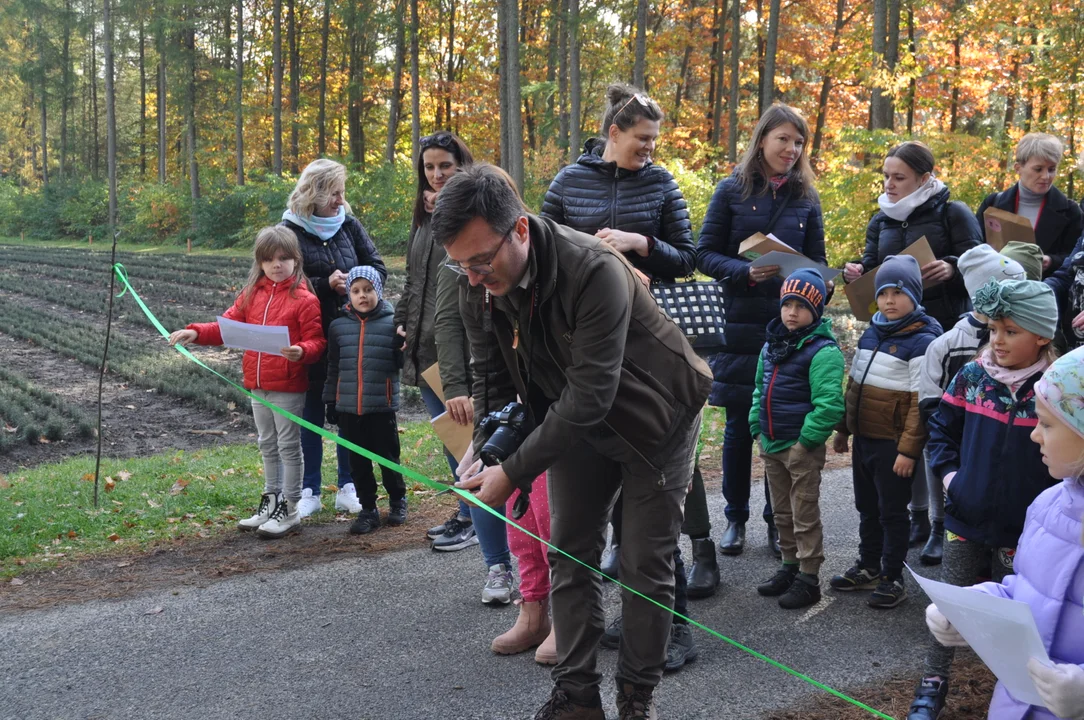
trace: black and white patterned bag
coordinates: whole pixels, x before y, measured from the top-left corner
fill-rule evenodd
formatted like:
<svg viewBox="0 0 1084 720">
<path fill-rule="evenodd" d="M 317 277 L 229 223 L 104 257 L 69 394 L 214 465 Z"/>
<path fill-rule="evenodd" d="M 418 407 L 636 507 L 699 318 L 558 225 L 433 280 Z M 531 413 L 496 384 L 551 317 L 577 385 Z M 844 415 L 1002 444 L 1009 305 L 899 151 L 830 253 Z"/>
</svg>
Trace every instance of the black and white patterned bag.
<svg viewBox="0 0 1084 720">
<path fill-rule="evenodd" d="M 695 351 L 699 354 L 709 354 L 720 351 L 725 344 L 725 298 L 723 286 L 717 282 L 688 281 L 682 282 L 652 284 L 651 290 L 657 304 L 682 330 Z"/>
</svg>

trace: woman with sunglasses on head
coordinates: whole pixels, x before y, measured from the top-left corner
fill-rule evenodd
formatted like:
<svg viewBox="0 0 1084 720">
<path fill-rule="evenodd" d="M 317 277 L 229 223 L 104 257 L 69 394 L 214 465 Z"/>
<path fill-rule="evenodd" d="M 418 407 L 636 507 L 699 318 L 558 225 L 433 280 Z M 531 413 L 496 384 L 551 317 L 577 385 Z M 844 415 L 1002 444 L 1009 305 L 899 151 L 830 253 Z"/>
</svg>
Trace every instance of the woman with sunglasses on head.
<svg viewBox="0 0 1084 720">
<path fill-rule="evenodd" d="M 749 423 L 758 360 L 764 344 L 768 322 L 779 315 L 782 280 L 779 266 L 753 266 L 738 253 L 740 244 L 755 233 L 771 234 L 795 250 L 818 263 L 826 263 L 822 211 L 814 183 L 815 178 L 805 148 L 809 134 L 807 122 L 795 109 L 778 102 L 764 112 L 754 129 L 750 143 L 731 176 L 718 183 L 706 213 L 697 250 L 697 269 L 723 283 L 728 294 L 725 350 L 710 359 L 715 381 L 708 404 L 726 408 L 722 466 L 727 528 L 719 542 L 721 553 L 736 556 L 744 550 L 746 525 L 750 512 L 751 465 L 754 442 Z M 768 526 L 769 548 L 776 557 L 782 557 L 766 481 L 763 516 Z"/>
<path fill-rule="evenodd" d="M 550 185 L 543 202 L 541 216 L 596 237 L 623 255 L 647 282 L 670 282 L 689 275 L 694 271 L 695 251 L 687 204 L 672 174 L 652 161 L 664 115 L 656 102 L 634 87 L 621 83 L 608 86 L 600 136 L 588 139 L 579 160 L 562 168 Z M 672 671 L 697 657 L 691 633 L 684 619 L 674 621 L 665 669 Z M 719 579 L 709 526 L 694 535 L 694 555 L 700 563 L 703 548 L 698 545 L 697 534 L 706 538 L 710 557 L 704 558 L 702 572 L 707 573 L 699 597 L 713 594 Z M 613 535 L 612 546 L 602 563 L 603 572 L 612 577 L 619 577 L 622 497 L 618 495 L 612 514 Z M 680 551 L 675 553 L 675 609 L 685 615 L 686 581 Z M 607 629 L 602 646 L 616 648 L 621 636 L 620 617 Z"/>
<path fill-rule="evenodd" d="M 438 195 L 446 182 L 460 169 L 473 163 L 473 156 L 464 142 L 451 132 L 439 131 L 421 139 L 416 166 L 418 181 L 412 228 L 406 256 L 406 283 L 394 317 L 399 333 L 405 339 L 402 383 L 417 387 L 432 418 L 447 411 L 455 420 L 472 421 L 473 409 L 467 380 L 469 353 L 461 321 L 456 313 L 451 319 L 459 324 L 442 338 L 442 344 L 450 346 L 438 358 L 436 313 L 438 292 L 437 283 L 447 257 L 444 248 L 433 241 L 428 224 Z M 479 543 L 489 572 L 482 596 L 483 603 L 507 604 L 512 601 L 513 582 L 505 523 L 491 514 L 460 501 L 458 508 L 444 524 L 431 528 L 428 532 L 434 551 L 453 552 Z M 421 375 L 439 360 L 444 395 L 444 402 Z M 446 450 L 446 457 L 454 477 L 459 460 Z M 447 378 L 462 377 L 462 382 L 443 382 Z"/>
<path fill-rule="evenodd" d="M 302 252 L 303 270 L 320 302 L 324 335 L 346 301 L 348 272 L 355 266 L 372 265 L 385 280 L 387 271 L 374 243 L 344 198 L 346 170 L 342 164 L 326 159 L 318 159 L 306 166 L 288 200 L 288 207 L 282 216 L 282 224 L 296 235 Z M 303 427 L 300 432 L 304 467 L 302 496 L 297 508 L 302 518 L 322 509 L 320 497 L 322 484 L 321 468 L 323 449 L 321 437 Z M 327 356 L 309 366 L 309 384 L 303 414 L 303 419 L 322 427 L 325 420 L 325 406 L 321 395 L 327 372 Z M 362 510 L 349 470 L 350 450 L 337 445 L 337 492 L 334 509 L 355 514 Z"/>
</svg>

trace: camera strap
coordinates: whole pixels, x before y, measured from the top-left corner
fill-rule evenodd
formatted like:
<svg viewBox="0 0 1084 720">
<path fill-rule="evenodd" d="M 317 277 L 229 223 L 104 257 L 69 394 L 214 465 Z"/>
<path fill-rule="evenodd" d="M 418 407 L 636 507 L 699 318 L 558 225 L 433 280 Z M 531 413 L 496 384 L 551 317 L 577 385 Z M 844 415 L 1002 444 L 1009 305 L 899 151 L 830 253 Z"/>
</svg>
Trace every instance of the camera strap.
<svg viewBox="0 0 1084 720">
<path fill-rule="evenodd" d="M 483 309 L 483 328 L 485 336 L 485 357 L 488 364 L 490 335 L 494 332 L 493 314 L 493 300 L 491 294 L 487 288 L 484 292 Z M 532 342 L 528 352 L 527 374 L 525 380 L 525 390 L 528 396 L 523 399 L 528 409 L 532 409 L 530 399 L 534 354 L 535 349 Z M 532 286 L 530 301 L 531 305 L 528 318 L 527 335 L 530 337 L 533 318 L 538 307 L 538 282 Z M 488 367 L 484 367 L 483 371 L 484 377 L 484 417 L 490 413 L 489 392 L 489 378 Z M 515 331 L 518 337 L 518 327 Z"/>
</svg>

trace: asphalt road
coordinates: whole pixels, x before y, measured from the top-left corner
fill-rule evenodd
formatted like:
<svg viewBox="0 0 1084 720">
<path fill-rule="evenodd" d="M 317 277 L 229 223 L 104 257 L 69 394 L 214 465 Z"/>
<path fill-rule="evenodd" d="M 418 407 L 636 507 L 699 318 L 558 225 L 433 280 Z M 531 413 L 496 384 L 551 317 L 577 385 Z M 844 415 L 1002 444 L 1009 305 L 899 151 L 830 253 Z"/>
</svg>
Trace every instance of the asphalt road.
<svg viewBox="0 0 1084 720">
<path fill-rule="evenodd" d="M 172 588 L 120 601 L 98 602 L 0 617 L 0 717 L 20 719 L 161 718 L 322 718 L 433 720 L 530 718 L 550 692 L 549 671 L 533 663 L 533 654 L 501 658 L 490 653 L 489 641 L 515 621 L 515 608 L 491 609 L 479 603 L 484 571 L 477 547 L 451 555 L 412 550 L 317 565 L 304 570 L 241 576 L 203 588 Z M 821 603 L 805 612 L 787 612 L 755 593 L 755 585 L 774 572 L 762 520 L 750 522 L 747 552 L 738 558 L 722 558 L 724 585 L 714 598 L 693 602 L 691 612 L 698 621 L 836 689 L 851 688 L 902 672 L 920 672 L 926 633 L 922 616 L 926 601 L 912 581 L 909 600 L 893 611 L 869 610 L 862 595 L 826 593 Z M 697 630 L 700 660 L 664 679 L 656 694 L 662 719 L 752 718 L 769 709 L 791 706 L 819 690 Z M 857 519 L 847 469 L 826 473 L 822 494 L 826 556 L 821 582 L 850 565 L 857 549 Z M 604 698 L 611 718 L 615 717 L 612 680 L 615 652 L 600 651 Z M 712 518 L 723 526 L 721 496 L 711 496 Z M 614 587 L 606 590 L 609 617 L 620 602 Z M 917 549 L 910 559 L 917 568 Z"/>
</svg>

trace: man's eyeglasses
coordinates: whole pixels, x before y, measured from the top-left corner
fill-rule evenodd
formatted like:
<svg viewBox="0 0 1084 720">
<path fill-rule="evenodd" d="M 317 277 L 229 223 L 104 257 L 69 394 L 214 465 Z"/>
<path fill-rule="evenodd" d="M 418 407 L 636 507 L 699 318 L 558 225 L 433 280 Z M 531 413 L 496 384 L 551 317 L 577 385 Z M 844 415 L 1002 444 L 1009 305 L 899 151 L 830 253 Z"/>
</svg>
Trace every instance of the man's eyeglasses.
<svg viewBox="0 0 1084 720">
<path fill-rule="evenodd" d="M 440 147 L 452 151 L 456 146 L 454 141 L 451 135 L 447 133 L 434 133 L 420 139 L 419 143 L 422 150 L 434 147 Z"/>
<path fill-rule="evenodd" d="M 504 236 L 501 242 L 496 249 L 485 258 L 483 262 L 479 262 L 468 265 L 464 265 L 456 261 L 445 262 L 445 266 L 460 275 L 467 275 L 468 271 L 480 276 L 486 276 L 491 274 L 495 271 L 492 263 L 505 245 L 510 241 L 512 232 L 516 229 L 514 225 Z"/>
</svg>

